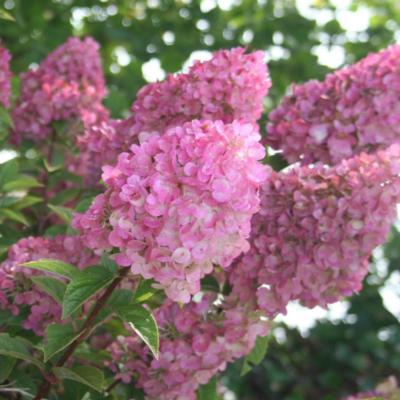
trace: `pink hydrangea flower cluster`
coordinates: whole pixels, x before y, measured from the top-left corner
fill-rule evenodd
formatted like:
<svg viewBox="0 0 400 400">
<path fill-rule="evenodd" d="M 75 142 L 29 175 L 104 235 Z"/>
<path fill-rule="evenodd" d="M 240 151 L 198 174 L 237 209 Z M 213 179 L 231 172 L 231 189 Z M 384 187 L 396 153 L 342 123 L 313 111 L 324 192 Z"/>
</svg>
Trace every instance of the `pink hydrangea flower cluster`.
<svg viewBox="0 0 400 400">
<path fill-rule="evenodd" d="M 111 120 L 85 126 L 84 134 L 77 138 L 76 144 L 80 152 L 80 157 L 72 157 L 68 164 L 71 171 L 83 176 L 90 183 L 97 182 L 100 176 L 101 166 L 116 162 L 117 154 L 129 149 L 132 144 L 138 144 L 138 135 L 142 132 L 163 131 L 168 127 L 176 126 L 195 119 L 221 120 L 229 123 L 237 119 L 253 123 L 261 116 L 263 100 L 271 84 L 268 75 L 267 67 L 263 60 L 263 52 L 246 53 L 244 48 L 216 52 L 210 61 L 198 62 L 193 65 L 187 74 L 170 75 L 165 81 L 147 85 L 141 90 L 131 108 L 133 115 L 126 119 L 117 121 Z"/>
<path fill-rule="evenodd" d="M 274 148 L 283 150 L 284 157 L 291 163 L 299 160 L 304 164 L 319 161 L 329 164 L 334 164 L 363 151 L 369 152 L 400 141 L 400 45 L 394 45 L 380 52 L 369 55 L 357 63 L 328 75 L 323 82 L 314 80 L 292 87 L 292 94 L 285 97 L 280 105 L 270 113 L 266 142 Z"/>
<path fill-rule="evenodd" d="M 243 47 L 230 50 L 223 50 L 215 53 L 211 60 L 202 63 L 198 62 L 193 65 L 187 74 L 171 75 L 164 81 L 147 85 L 140 90 L 137 98 L 132 107 L 134 122 L 138 131 L 163 130 L 167 127 L 180 124 L 195 119 L 221 120 L 226 123 L 230 123 L 236 120 L 243 120 L 247 122 L 254 122 L 261 117 L 263 109 L 263 99 L 271 85 L 268 75 L 263 52 L 259 51 L 247 54 Z"/>
<path fill-rule="evenodd" d="M 101 103 L 106 93 L 105 84 L 98 49 L 98 45 L 91 37 L 81 40 L 77 38 L 70 38 L 67 42 L 60 46 L 45 59 L 37 69 L 29 71 L 21 76 L 21 94 L 13 114 L 16 138 L 23 137 L 38 141 L 47 137 L 52 131 L 52 123 L 56 121 L 75 120 L 91 124 L 108 116 L 108 112 Z"/>
<path fill-rule="evenodd" d="M 101 177 L 102 166 L 115 163 L 119 154 L 129 148 L 127 132 L 125 128 L 126 120 L 120 120 L 106 119 L 95 124 L 86 124 L 82 135 L 77 136 L 75 142 L 79 154 L 68 153 L 66 164 L 69 171 L 84 178 L 85 183 L 91 186 L 97 185 Z"/>
<path fill-rule="evenodd" d="M 252 244 L 251 250 L 238 262 L 250 274 L 258 274 L 258 286 L 257 294 L 260 307 L 271 317 L 284 311 L 289 300 L 299 300 L 307 307 L 324 306 L 361 290 L 362 282 L 368 270 L 368 260 L 374 248 L 385 241 L 391 225 L 396 217 L 396 204 L 400 199 L 400 145 L 395 145 L 371 155 L 362 154 L 329 168 L 322 165 L 298 167 L 285 172 L 274 173 L 261 190 L 261 210 L 253 219 L 251 240 Z"/>
<path fill-rule="evenodd" d="M 97 197 L 90 209 L 85 214 L 75 217 L 75 227 L 81 231 L 88 246 L 96 250 L 117 248 L 116 260 L 120 265 L 129 266 L 134 274 L 141 274 L 145 279 L 152 278 L 162 284 L 170 298 L 185 303 L 200 289 L 200 279 L 206 274 L 211 272 L 215 263 L 226 268 L 236 256 L 247 250 L 251 216 L 259 209 L 258 189 L 270 171 L 259 162 L 264 156 L 264 148 L 259 144 L 260 136 L 252 124 L 236 122 L 227 125 L 217 121 L 195 121 L 167 130 L 163 135 L 142 133 L 139 145 L 132 145 L 130 152 L 120 154 L 116 167 L 104 167 L 103 179 L 108 188 L 106 192 Z"/>
<path fill-rule="evenodd" d="M 7 108 L 10 106 L 11 86 L 11 79 L 10 64 L 11 56 L 6 48 L 0 46 L 0 106 Z"/>
<path fill-rule="evenodd" d="M 129 383 L 135 376 L 135 385 L 144 390 L 147 400 L 195 400 L 198 387 L 202 384 L 206 384 L 215 374 L 224 370 L 229 363 L 250 353 L 255 344 L 257 336 L 266 336 L 269 331 L 269 322 L 258 309 L 254 290 L 247 290 L 252 286 L 249 278 L 238 269 L 235 273 L 237 279 L 232 284 L 232 292 L 223 299 L 215 293 L 202 293 L 201 299 L 190 303 L 182 307 L 168 300 L 154 313 L 160 329 L 160 355 L 158 360 L 154 359 L 137 337 L 119 337 L 108 348 L 113 360 L 107 364 L 124 383 Z M 243 290 L 247 293 L 245 303 L 238 294 Z M 245 283 L 245 288 L 239 285 Z"/>
<path fill-rule="evenodd" d="M 10 248 L 7 260 L 0 264 L 0 308 L 8 309 L 17 315 L 23 307 L 29 306 L 29 313 L 23 323 L 23 328 L 32 330 L 39 335 L 43 335 L 46 326 L 52 322 L 61 322 L 61 309 L 59 304 L 29 279 L 34 276 L 44 276 L 43 272 L 20 266 L 22 263 L 43 258 L 56 259 L 67 262 L 79 268 L 83 268 L 98 262 L 98 257 L 85 247 L 81 239 L 76 236 L 57 236 L 53 238 L 33 237 L 23 238 Z"/>
</svg>

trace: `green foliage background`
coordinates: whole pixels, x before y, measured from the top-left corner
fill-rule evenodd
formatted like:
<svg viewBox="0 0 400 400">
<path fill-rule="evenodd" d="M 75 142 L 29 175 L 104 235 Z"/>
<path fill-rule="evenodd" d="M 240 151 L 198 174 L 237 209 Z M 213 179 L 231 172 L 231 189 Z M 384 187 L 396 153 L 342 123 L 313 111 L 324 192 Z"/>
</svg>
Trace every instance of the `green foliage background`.
<svg viewBox="0 0 400 400">
<path fill-rule="evenodd" d="M 160 0 L 137 1 L 133 0 L 108 1 L 56 0 L 0 0 L 0 7 L 6 10 L 15 18 L 15 22 L 0 19 L 0 36 L 13 55 L 12 68 L 18 73 L 37 63 L 70 35 L 92 35 L 100 44 L 109 93 L 106 102 L 115 117 L 126 113 L 138 89 L 146 83 L 142 73 L 142 64 L 154 58 L 158 59 L 166 73 L 180 70 L 193 51 L 204 50 L 210 51 L 238 46 L 265 50 L 267 55 L 276 50 L 284 56 L 271 58 L 269 65 L 273 86 L 269 98 L 265 104 L 266 112 L 276 104 L 291 82 L 299 82 L 314 78 L 321 79 L 330 69 L 317 61 L 318 45 L 329 50 L 333 46 L 340 46 L 345 52 L 344 63 L 352 62 L 395 41 L 400 35 L 400 2 L 396 0 L 372 0 L 336 1 L 335 4 L 347 4 L 349 11 L 368 10 L 371 17 L 366 30 L 350 34 L 344 30 L 338 19 L 336 6 L 327 0 L 244 0 L 240 1 Z M 273 340 L 265 360 L 253 371 L 240 380 L 240 365 L 233 365 L 221 380 L 240 400 L 287 400 L 336 399 L 346 394 L 373 388 L 380 381 L 391 375 L 400 376 L 400 332 L 398 319 L 384 307 L 380 293 L 388 278 L 396 276 L 400 260 L 400 235 L 395 228 L 384 251 L 387 267 L 379 269 L 372 262 L 370 278 L 362 294 L 351 299 L 347 319 L 337 322 L 321 321 L 303 338 L 297 330 L 281 326 L 285 331 L 286 340 L 283 344 Z M 131 57 L 128 65 L 119 65 L 117 55 L 121 48 Z M 298 11 L 306 2 L 314 6 L 314 13 L 307 18 Z M 329 16 L 322 23 L 321 15 Z M 174 38 L 173 43 L 165 39 Z"/>
</svg>

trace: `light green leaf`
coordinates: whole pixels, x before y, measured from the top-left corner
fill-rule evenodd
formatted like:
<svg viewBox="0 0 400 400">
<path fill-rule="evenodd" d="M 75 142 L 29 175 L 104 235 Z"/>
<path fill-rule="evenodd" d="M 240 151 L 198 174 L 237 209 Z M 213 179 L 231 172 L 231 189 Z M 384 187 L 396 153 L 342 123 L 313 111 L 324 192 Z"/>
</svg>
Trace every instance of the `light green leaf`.
<svg viewBox="0 0 400 400">
<path fill-rule="evenodd" d="M 12 208 L 16 210 L 20 210 L 31 206 L 41 202 L 44 200 L 39 197 L 29 195 L 22 198 L 18 201 L 12 205 Z"/>
<path fill-rule="evenodd" d="M 6 380 L 8 378 L 12 371 L 14 367 L 16 362 L 16 358 L 3 356 L 0 356 L 0 384 Z"/>
<path fill-rule="evenodd" d="M 0 19 L 12 21 L 15 21 L 15 18 L 8 12 L 3 9 L 0 9 Z"/>
<path fill-rule="evenodd" d="M 147 309 L 142 306 L 137 304 L 138 305 L 129 305 L 118 307 L 116 311 L 122 320 L 128 323 L 138 336 L 145 342 L 152 352 L 155 358 L 158 358 L 159 348 L 159 334 L 158 327 L 156 321 L 151 313 Z"/>
<path fill-rule="evenodd" d="M 40 288 L 49 295 L 56 301 L 60 304 L 62 304 L 63 298 L 66 288 L 66 284 L 59 280 L 51 277 L 43 276 L 37 276 L 30 279 Z"/>
<path fill-rule="evenodd" d="M 267 352 L 270 340 L 271 340 L 271 334 L 266 336 L 259 336 L 257 337 L 255 345 L 250 354 L 244 357 L 241 371 L 241 377 L 250 371 L 251 371 L 253 367 L 261 363 L 265 356 Z"/>
<path fill-rule="evenodd" d="M 31 188 L 38 187 L 42 186 L 43 185 L 34 178 L 29 176 L 24 176 L 20 175 L 18 178 L 9 182 L 5 183 L 3 187 L 4 191 L 8 192 L 22 190 L 26 190 Z"/>
<path fill-rule="evenodd" d="M 0 125 L 3 124 L 7 127 L 15 128 L 10 114 L 9 111 L 4 108 L 0 106 Z M 0 20 L 1 18 L 1 14 L 2 10 L 0 8 Z"/>
<path fill-rule="evenodd" d="M 144 302 L 152 297 L 158 290 L 152 287 L 154 283 L 154 281 L 149 279 L 150 280 L 147 280 L 141 279 L 137 288 L 134 294 L 132 301 L 135 303 L 140 303 Z"/>
<path fill-rule="evenodd" d="M 33 364 L 42 369 L 44 368 L 44 364 L 32 356 L 31 351 L 32 346 L 30 344 L 27 340 L 19 337 L 12 337 L 6 333 L 0 333 L 0 355 L 11 357 L 24 360 Z"/>
<path fill-rule="evenodd" d="M 63 301 L 63 310 L 62 317 L 63 319 L 69 316 L 75 311 L 91 297 L 112 282 L 115 276 L 109 269 L 101 266 L 93 266 L 84 270 L 75 278 L 71 281 L 66 290 Z"/>
<path fill-rule="evenodd" d="M 21 266 L 25 267 L 39 270 L 49 272 L 65 277 L 69 279 L 73 279 L 78 276 L 80 272 L 77 268 L 72 265 L 59 260 L 47 259 L 39 259 L 41 260 L 32 261 L 21 264 Z"/>
<path fill-rule="evenodd" d="M 70 224 L 72 220 L 73 212 L 73 210 L 65 207 L 48 204 L 48 208 L 50 209 L 62 219 L 65 223 Z"/>
<path fill-rule="evenodd" d="M 1 210 L 0 208 L 0 216 L 4 218 L 4 219 L 8 219 L 21 223 L 26 226 L 29 226 L 29 222 L 25 216 L 19 211 L 6 208 L 2 208 Z"/>
<path fill-rule="evenodd" d="M 64 350 L 68 345 L 72 343 L 79 334 L 75 334 L 73 329 L 72 324 L 66 324 L 62 325 L 53 323 L 46 328 L 47 343 L 43 346 L 44 358 L 45 363 L 56 354 Z"/>
<path fill-rule="evenodd" d="M 0 164 L 0 187 L 3 187 L 3 185 L 11 181 L 17 176 L 18 170 L 18 163 L 16 159 L 14 158 L 2 164 Z"/>
<path fill-rule="evenodd" d="M 71 380 L 82 383 L 99 392 L 104 391 L 104 376 L 102 371 L 94 367 L 88 366 L 75 366 L 77 367 L 70 368 L 60 367 L 54 368 L 54 372 L 57 377 L 61 380 Z"/>
<path fill-rule="evenodd" d="M 216 377 L 213 377 L 208 383 L 200 386 L 197 393 L 197 400 L 218 400 L 217 387 L 217 381 Z"/>
</svg>

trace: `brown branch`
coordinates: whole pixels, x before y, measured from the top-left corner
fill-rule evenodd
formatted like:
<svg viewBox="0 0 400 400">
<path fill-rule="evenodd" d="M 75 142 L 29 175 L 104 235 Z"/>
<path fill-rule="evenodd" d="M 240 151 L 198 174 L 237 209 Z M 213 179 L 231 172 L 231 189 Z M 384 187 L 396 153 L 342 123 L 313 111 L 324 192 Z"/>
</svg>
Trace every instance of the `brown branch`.
<svg viewBox="0 0 400 400">
<path fill-rule="evenodd" d="M 48 186 L 49 178 L 49 173 L 45 168 L 45 175 L 43 179 L 43 187 L 42 194 L 45 208 L 46 210 L 49 200 Z M 56 138 L 56 132 L 54 128 L 53 128 L 51 136 L 48 150 L 47 159 L 50 166 L 52 163 Z M 45 229 L 47 217 L 45 210 L 43 215 L 39 219 L 38 228 L 38 232 L 41 236 Z"/>
<path fill-rule="evenodd" d="M 76 349 L 91 333 L 96 317 L 106 304 L 110 296 L 130 270 L 129 268 L 122 268 L 118 277 L 116 277 L 99 298 L 84 324 L 78 336 L 67 348 L 63 355 L 55 365 L 57 367 L 63 366 L 73 354 Z M 54 374 L 51 372 L 40 387 L 34 400 L 41 400 L 48 395 L 52 384 L 57 379 Z"/>
</svg>

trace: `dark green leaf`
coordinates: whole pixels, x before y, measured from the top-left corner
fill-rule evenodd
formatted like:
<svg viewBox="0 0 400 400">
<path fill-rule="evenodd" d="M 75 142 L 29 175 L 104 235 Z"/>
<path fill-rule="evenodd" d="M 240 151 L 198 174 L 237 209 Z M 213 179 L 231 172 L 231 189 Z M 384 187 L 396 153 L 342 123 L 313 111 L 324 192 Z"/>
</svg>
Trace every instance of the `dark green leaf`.
<svg viewBox="0 0 400 400">
<path fill-rule="evenodd" d="M 249 372 L 255 366 L 261 363 L 265 356 L 268 349 L 268 346 L 272 336 L 270 334 L 266 336 L 259 336 L 257 337 L 255 345 L 250 354 L 244 357 L 241 371 L 241 376 L 242 376 Z"/>
<path fill-rule="evenodd" d="M 118 265 L 106 254 L 104 253 L 101 258 L 101 265 L 105 268 L 107 268 L 112 274 L 116 274 L 118 269 Z"/>
<path fill-rule="evenodd" d="M 8 192 L 22 190 L 26 190 L 31 188 L 38 187 L 42 186 L 42 184 L 38 182 L 35 178 L 28 176 L 24 176 L 20 175 L 17 179 L 11 181 L 4 184 L 3 187 L 4 191 Z"/>
<path fill-rule="evenodd" d="M 70 188 L 72 189 L 68 189 L 58 192 L 51 200 L 52 204 L 53 204 L 57 206 L 63 204 L 68 201 L 72 200 L 78 196 L 80 192 L 80 189 Z"/>
<path fill-rule="evenodd" d="M 101 370 L 90 366 L 75 366 L 77 367 L 70 368 L 60 367 L 54 368 L 54 372 L 57 377 L 62 380 L 72 380 L 86 385 L 97 391 L 101 392 L 104 388 L 104 376 Z"/>
<path fill-rule="evenodd" d="M 18 163 L 16 159 L 12 159 L 2 164 L 0 164 L 0 187 L 2 187 L 7 183 L 12 181 L 17 176 L 18 170 Z"/>
<path fill-rule="evenodd" d="M 132 301 L 138 303 L 144 302 L 153 296 L 157 291 L 157 289 L 153 288 L 152 285 L 155 282 L 152 280 L 147 280 L 141 279 L 137 288 L 134 294 Z"/>
<path fill-rule="evenodd" d="M 33 282 L 60 304 L 62 304 L 64 293 L 66 289 L 66 284 L 57 279 L 45 276 L 37 276 L 31 278 Z"/>
<path fill-rule="evenodd" d="M 29 342 L 25 339 L 18 337 L 12 337 L 6 333 L 0 333 L 0 355 L 11 357 L 24 360 L 33 364 L 42 369 L 44 368 L 44 365 L 31 354 L 32 347 Z"/>
<path fill-rule="evenodd" d="M 39 259 L 41 260 L 32 261 L 21 264 L 21 266 L 53 273 L 57 275 L 60 275 L 70 279 L 73 279 L 78 276 L 80 272 L 77 268 L 72 265 L 59 260 L 47 259 Z"/>
<path fill-rule="evenodd" d="M 82 213 L 86 211 L 89 208 L 93 201 L 93 197 L 88 197 L 90 198 L 86 198 L 80 201 L 75 208 L 76 211 L 80 213 Z"/>
<path fill-rule="evenodd" d="M 73 212 L 74 211 L 70 209 L 65 207 L 53 205 L 49 204 L 48 207 L 50 209 L 62 219 L 65 223 L 70 224 L 72 220 Z"/>
<path fill-rule="evenodd" d="M 75 278 L 71 281 L 66 290 L 63 301 L 63 310 L 62 317 L 63 319 L 69 316 L 88 300 L 91 297 L 112 282 L 115 276 L 109 269 L 101 266 L 93 266 L 84 270 Z"/>
<path fill-rule="evenodd" d="M 0 107 L 0 123 L 3 124 L 7 127 L 15 128 L 14 127 L 13 122 L 11 116 L 9 112 L 1 106 Z M 1 18 L 1 14 L 2 10 L 0 8 L 0 20 Z"/>
<path fill-rule="evenodd" d="M 208 275 L 201 280 L 201 290 L 204 291 L 209 291 L 219 293 L 220 289 L 220 286 L 218 282 L 214 276 Z"/>
<path fill-rule="evenodd" d="M 200 386 L 197 393 L 197 400 L 218 400 L 217 389 L 217 381 L 216 377 L 213 377 L 207 384 L 203 385 Z"/>
<path fill-rule="evenodd" d="M 156 321 L 151 313 L 147 309 L 140 305 L 128 305 L 126 306 L 122 306 L 117 308 L 117 312 L 121 319 L 128 322 L 131 327 L 141 339 L 145 342 L 152 352 L 156 359 L 158 358 L 159 346 L 159 336 L 158 327 Z"/>
<path fill-rule="evenodd" d="M 43 347 L 44 355 L 44 361 L 46 362 L 56 354 L 64 350 L 69 344 L 73 342 L 78 335 L 74 333 L 73 329 L 72 324 L 66 324 L 62 325 L 53 323 L 46 328 L 46 332 L 47 342 Z"/>
<path fill-rule="evenodd" d="M 16 362 L 16 358 L 3 356 L 0 356 L 0 384 L 6 380 L 8 378 L 12 371 Z"/>
<path fill-rule="evenodd" d="M 29 222 L 25 216 L 19 211 L 6 208 L 2 208 L 4 209 L 0 209 L 0 216 L 4 218 L 5 219 L 9 219 L 23 224 L 24 225 L 29 226 Z"/>
<path fill-rule="evenodd" d="M 16 202 L 12 205 L 12 208 L 16 210 L 20 210 L 31 206 L 39 203 L 43 201 L 40 197 L 28 195 L 22 198 Z"/>
</svg>

